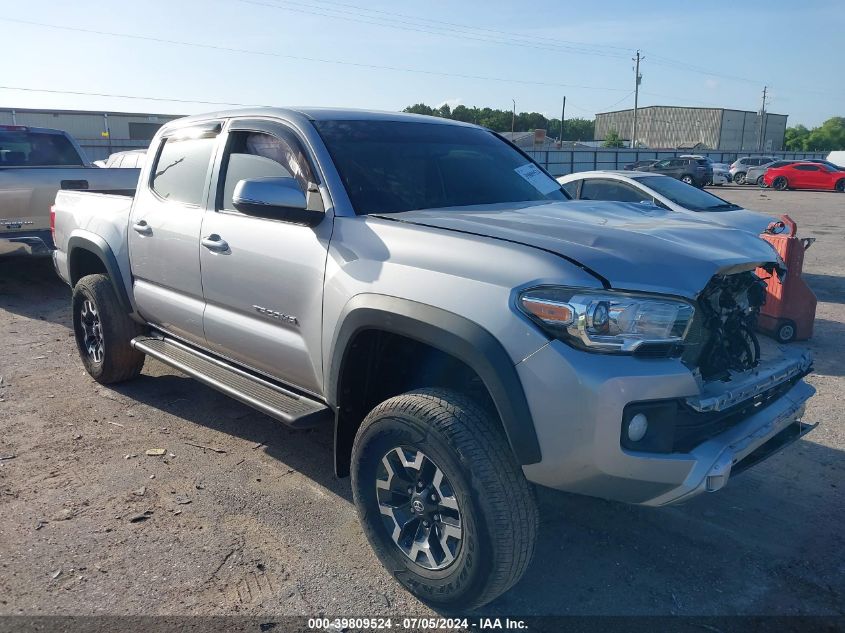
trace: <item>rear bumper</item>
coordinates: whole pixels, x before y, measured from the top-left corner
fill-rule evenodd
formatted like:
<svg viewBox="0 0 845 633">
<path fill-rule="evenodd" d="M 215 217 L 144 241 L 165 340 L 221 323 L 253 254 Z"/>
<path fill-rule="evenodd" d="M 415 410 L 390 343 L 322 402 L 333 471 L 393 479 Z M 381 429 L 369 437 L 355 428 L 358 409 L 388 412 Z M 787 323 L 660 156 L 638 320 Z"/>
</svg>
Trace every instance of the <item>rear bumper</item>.
<svg viewBox="0 0 845 633">
<path fill-rule="evenodd" d="M 49 256 L 54 248 L 51 232 L 47 230 L 31 231 L 0 234 L 0 257 L 9 256 L 33 256 L 40 257 Z"/>
</svg>

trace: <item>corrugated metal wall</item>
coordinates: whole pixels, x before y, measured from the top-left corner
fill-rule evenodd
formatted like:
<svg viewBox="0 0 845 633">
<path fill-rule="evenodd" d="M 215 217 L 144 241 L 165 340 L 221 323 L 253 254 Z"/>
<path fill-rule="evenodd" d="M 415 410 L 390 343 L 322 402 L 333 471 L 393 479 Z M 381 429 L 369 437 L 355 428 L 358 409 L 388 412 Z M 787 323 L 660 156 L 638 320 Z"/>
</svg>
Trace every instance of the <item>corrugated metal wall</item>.
<svg viewBox="0 0 845 633">
<path fill-rule="evenodd" d="M 699 142 L 707 148 L 729 151 L 757 151 L 760 129 L 760 117 L 753 112 L 712 108 L 685 108 L 662 106 L 647 106 L 638 111 L 638 142 L 645 147 L 662 148 L 693 147 Z M 604 139 L 611 130 L 616 130 L 622 138 L 629 139 L 632 133 L 633 109 L 596 114 L 595 139 Z M 764 129 L 763 151 L 781 151 L 787 119 L 785 115 L 767 114 Z"/>
<path fill-rule="evenodd" d="M 157 126 L 179 117 L 179 115 L 82 111 L 58 111 L 23 109 L 1 108 L 0 113 L 0 124 L 10 125 L 12 124 L 60 129 L 66 131 L 74 137 L 83 148 L 90 160 L 102 159 L 117 151 L 147 147 L 150 139 L 131 138 L 130 123 L 153 124 L 140 127 L 151 131 Z M 110 133 L 107 138 L 102 135 L 106 130 L 106 119 Z"/>
</svg>

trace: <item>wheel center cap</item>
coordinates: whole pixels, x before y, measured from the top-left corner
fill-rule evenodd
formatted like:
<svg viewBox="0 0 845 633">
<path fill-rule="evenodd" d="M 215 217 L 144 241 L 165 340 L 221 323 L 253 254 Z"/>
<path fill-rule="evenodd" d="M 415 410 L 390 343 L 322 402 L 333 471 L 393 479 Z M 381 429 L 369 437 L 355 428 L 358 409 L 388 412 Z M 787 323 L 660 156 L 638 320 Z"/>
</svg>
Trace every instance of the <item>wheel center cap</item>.
<svg viewBox="0 0 845 633">
<path fill-rule="evenodd" d="M 414 499 L 411 505 L 413 512 L 417 514 L 422 514 L 425 510 L 425 506 L 423 502 L 419 499 Z"/>
</svg>

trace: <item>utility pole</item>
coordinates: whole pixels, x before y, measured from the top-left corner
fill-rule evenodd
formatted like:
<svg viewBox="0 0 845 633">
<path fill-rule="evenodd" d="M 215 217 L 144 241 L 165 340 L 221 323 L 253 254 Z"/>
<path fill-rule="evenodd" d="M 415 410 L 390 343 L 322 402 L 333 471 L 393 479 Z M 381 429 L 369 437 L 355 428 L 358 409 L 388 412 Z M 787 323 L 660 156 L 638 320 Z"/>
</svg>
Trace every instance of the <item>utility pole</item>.
<svg viewBox="0 0 845 633">
<path fill-rule="evenodd" d="M 566 96 L 564 96 L 562 102 L 561 119 L 560 140 L 562 149 L 564 130 L 564 122 L 565 112 Z"/>
<path fill-rule="evenodd" d="M 639 71 L 640 61 L 644 59 L 640 54 L 640 50 L 637 50 L 636 57 L 632 60 L 636 62 L 635 71 L 635 99 L 633 117 L 633 126 L 631 138 L 631 148 L 636 148 L 638 108 L 638 92 L 642 77 Z"/>
<path fill-rule="evenodd" d="M 516 106 L 515 99 L 512 99 L 513 103 L 512 120 L 512 130 L 511 128 L 512 135 L 511 142 L 513 142 L 513 137 L 515 129 L 515 112 Z"/>
<path fill-rule="evenodd" d="M 766 115 L 767 86 L 764 86 L 762 97 L 762 101 L 760 121 L 759 135 L 758 140 L 758 151 L 763 151 L 764 147 L 764 123 Z"/>
</svg>

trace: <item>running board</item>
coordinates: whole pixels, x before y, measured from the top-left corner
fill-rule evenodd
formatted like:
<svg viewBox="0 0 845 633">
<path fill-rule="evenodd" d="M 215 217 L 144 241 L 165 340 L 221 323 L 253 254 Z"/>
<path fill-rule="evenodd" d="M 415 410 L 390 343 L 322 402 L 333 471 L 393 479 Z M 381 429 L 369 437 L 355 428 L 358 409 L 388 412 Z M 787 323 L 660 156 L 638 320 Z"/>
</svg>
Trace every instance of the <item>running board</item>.
<svg viewBox="0 0 845 633">
<path fill-rule="evenodd" d="M 264 413 L 279 420 L 288 426 L 297 429 L 310 428 L 333 418 L 332 412 L 326 405 L 282 387 L 172 339 L 147 336 L 138 336 L 131 341 L 132 347 L 173 367 L 207 385 Z"/>
</svg>

